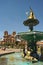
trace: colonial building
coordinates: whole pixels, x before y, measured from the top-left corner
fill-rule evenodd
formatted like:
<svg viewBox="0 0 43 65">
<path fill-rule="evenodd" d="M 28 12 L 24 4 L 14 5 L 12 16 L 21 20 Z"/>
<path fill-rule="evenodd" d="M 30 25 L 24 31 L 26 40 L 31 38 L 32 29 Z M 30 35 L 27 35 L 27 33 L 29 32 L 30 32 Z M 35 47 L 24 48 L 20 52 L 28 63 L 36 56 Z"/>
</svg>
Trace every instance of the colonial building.
<svg viewBox="0 0 43 65">
<path fill-rule="evenodd" d="M 9 46 L 13 46 L 17 48 L 22 48 L 27 45 L 27 41 L 26 41 L 20 38 L 22 37 L 18 35 L 16 35 L 16 32 L 14 32 L 11 34 L 8 33 L 8 31 L 4 31 L 4 34 L 3 39 L 4 40 L 0 41 L 0 45 L 3 46 L 4 45 Z"/>
<path fill-rule="evenodd" d="M 3 41 L 2 40 L 1 44 L 11 43 L 9 44 L 17 42 L 16 41 L 16 37 L 15 39 L 16 33 L 17 32 L 13 32 L 11 35 L 7 33 L 9 32 L 7 31 L 4 32 Z"/>
</svg>

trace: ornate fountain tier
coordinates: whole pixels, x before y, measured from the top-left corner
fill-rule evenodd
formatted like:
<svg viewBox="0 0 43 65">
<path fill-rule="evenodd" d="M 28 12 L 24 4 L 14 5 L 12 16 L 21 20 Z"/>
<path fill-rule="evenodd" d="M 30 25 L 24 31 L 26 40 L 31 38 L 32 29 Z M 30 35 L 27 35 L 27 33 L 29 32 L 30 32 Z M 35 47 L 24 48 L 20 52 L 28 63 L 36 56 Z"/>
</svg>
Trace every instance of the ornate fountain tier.
<svg viewBox="0 0 43 65">
<path fill-rule="evenodd" d="M 29 28 L 32 32 L 33 29 L 33 26 L 37 26 L 35 25 L 39 24 L 39 22 L 35 17 L 34 13 L 33 12 L 31 8 L 30 11 L 30 15 L 27 17 L 29 18 L 22 23 L 26 26 L 29 26 Z"/>
<path fill-rule="evenodd" d="M 21 32 L 17 34 L 22 37 L 20 38 L 28 41 L 27 42 L 31 41 L 29 40 L 33 41 L 31 40 L 35 41 L 34 40 L 38 41 L 43 40 L 43 32 L 37 31 L 32 31 L 28 32 Z"/>
<path fill-rule="evenodd" d="M 22 23 L 26 26 L 34 26 L 40 23 L 39 22 L 37 19 L 29 19 L 23 22 L 25 23 Z"/>
</svg>

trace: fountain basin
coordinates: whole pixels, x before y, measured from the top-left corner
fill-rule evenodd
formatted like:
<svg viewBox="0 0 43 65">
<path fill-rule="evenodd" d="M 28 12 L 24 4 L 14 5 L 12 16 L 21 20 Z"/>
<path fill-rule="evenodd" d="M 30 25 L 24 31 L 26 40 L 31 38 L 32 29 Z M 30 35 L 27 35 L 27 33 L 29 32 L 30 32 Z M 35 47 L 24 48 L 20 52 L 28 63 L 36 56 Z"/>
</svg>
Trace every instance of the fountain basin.
<svg viewBox="0 0 43 65">
<path fill-rule="evenodd" d="M 35 41 L 43 40 L 43 32 L 37 31 L 32 31 L 28 32 L 21 32 L 17 34 L 20 35 L 22 39 L 27 40 L 29 43 L 29 40 L 37 40 Z"/>
</svg>

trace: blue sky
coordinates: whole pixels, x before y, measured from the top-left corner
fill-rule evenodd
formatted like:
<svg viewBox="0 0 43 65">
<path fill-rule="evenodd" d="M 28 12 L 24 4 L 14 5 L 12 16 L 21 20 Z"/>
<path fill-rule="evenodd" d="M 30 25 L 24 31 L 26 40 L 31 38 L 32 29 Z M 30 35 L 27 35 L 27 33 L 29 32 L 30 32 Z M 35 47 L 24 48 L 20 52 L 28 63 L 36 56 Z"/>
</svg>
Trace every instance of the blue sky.
<svg viewBox="0 0 43 65">
<path fill-rule="evenodd" d="M 14 31 L 18 32 L 16 33 L 20 32 L 24 32 L 29 30 L 28 27 L 27 27 L 23 25 L 23 21 L 27 19 L 26 12 L 27 10 L 29 13 L 30 9 L 30 6 L 32 8 L 34 13 L 36 17 L 39 21 L 40 22 L 36 27 L 35 25 L 34 30 L 43 31 L 43 0 L 0 0 L 0 37 L 2 37 L 5 30 L 6 30 L 10 33 L 8 34 L 12 34 L 13 30 Z"/>
</svg>

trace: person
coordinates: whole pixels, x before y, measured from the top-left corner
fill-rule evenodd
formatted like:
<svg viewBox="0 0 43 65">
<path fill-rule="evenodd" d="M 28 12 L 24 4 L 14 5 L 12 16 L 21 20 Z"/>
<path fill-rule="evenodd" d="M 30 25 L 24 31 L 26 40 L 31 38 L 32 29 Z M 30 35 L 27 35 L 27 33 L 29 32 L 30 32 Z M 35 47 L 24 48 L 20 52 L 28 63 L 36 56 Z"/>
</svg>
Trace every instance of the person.
<svg viewBox="0 0 43 65">
<path fill-rule="evenodd" d="M 24 58 L 26 55 L 25 48 L 24 46 L 23 50 Z"/>
</svg>

